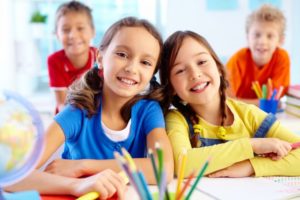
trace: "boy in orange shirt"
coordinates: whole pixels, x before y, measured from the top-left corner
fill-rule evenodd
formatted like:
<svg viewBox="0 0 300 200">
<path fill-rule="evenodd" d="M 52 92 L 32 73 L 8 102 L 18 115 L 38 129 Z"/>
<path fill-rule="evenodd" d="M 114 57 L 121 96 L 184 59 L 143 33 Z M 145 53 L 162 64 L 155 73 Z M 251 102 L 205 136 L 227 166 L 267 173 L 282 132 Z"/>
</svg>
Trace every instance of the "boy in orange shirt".
<svg viewBox="0 0 300 200">
<path fill-rule="evenodd" d="M 253 12 L 248 16 L 246 24 L 246 29 L 248 44 L 249 46 L 240 50 L 231 57 L 226 66 L 228 71 L 231 91 L 231 95 L 246 102 L 258 105 L 258 99 L 252 87 L 252 81 L 258 81 L 260 85 L 267 84 L 268 78 L 271 78 L 273 82 L 273 88 L 279 88 L 279 86 L 284 86 L 285 90 L 282 94 L 286 91 L 290 82 L 290 59 L 287 52 L 279 46 L 283 45 L 286 20 L 282 12 L 278 9 L 270 5 L 263 5 L 257 10 Z"/>
</svg>

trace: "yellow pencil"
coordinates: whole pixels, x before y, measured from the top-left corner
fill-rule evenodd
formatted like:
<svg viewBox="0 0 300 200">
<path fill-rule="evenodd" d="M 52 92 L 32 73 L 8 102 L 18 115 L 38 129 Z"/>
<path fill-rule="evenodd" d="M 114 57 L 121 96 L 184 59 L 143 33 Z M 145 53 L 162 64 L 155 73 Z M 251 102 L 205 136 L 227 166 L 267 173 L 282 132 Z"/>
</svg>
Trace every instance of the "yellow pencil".
<svg viewBox="0 0 300 200">
<path fill-rule="evenodd" d="M 252 89 L 253 89 L 255 93 L 258 98 L 261 98 L 261 94 L 260 94 L 256 84 L 253 82 L 252 85 Z"/>
<path fill-rule="evenodd" d="M 183 180 L 186 163 L 187 157 L 187 150 L 185 149 L 183 149 L 181 155 L 180 154 L 181 158 L 180 165 L 177 167 L 179 167 L 179 171 L 177 183 L 176 195 L 174 196 L 178 196 L 180 192 L 181 188 L 181 184 Z"/>
<path fill-rule="evenodd" d="M 91 192 L 87 193 L 83 195 L 76 199 L 77 200 L 94 200 L 98 198 L 99 198 L 100 194 L 97 192 Z M 126 174 L 122 171 L 118 173 L 122 178 L 124 180 L 125 184 L 129 183 L 129 180 Z"/>
<path fill-rule="evenodd" d="M 94 200 L 98 198 L 99 197 L 99 193 L 97 192 L 91 192 L 87 193 L 83 195 L 76 199 L 77 200 Z"/>
</svg>

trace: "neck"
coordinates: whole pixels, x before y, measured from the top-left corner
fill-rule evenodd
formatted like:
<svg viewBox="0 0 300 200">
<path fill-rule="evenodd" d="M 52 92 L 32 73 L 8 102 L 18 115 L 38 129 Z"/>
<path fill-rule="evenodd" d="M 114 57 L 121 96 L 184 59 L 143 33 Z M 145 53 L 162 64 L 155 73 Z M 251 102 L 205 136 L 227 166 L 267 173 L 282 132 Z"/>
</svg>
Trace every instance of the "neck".
<svg viewBox="0 0 300 200">
<path fill-rule="evenodd" d="M 74 67 L 78 69 L 83 68 L 85 67 L 88 61 L 89 57 L 89 51 L 83 53 L 82 54 L 76 55 L 67 55 L 68 58 Z"/>
<path fill-rule="evenodd" d="M 128 98 L 124 98 L 116 95 L 112 92 L 108 92 L 110 91 L 104 84 L 102 98 L 102 120 L 107 127 L 112 129 L 115 130 L 121 130 L 126 127 L 126 123 L 123 119 L 121 115 L 121 110 L 123 106 L 127 103 L 129 99 Z"/>
</svg>

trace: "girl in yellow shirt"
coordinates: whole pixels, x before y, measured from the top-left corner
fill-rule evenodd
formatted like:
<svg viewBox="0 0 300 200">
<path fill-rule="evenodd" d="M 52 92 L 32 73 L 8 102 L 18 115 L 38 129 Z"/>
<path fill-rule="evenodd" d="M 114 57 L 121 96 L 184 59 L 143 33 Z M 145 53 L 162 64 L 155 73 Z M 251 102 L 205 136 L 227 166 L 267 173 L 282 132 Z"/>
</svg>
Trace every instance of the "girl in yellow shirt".
<svg viewBox="0 0 300 200">
<path fill-rule="evenodd" d="M 164 107 L 168 109 L 171 104 L 177 109 L 170 110 L 166 116 L 166 122 L 167 132 L 173 148 L 176 169 L 178 166 L 178 158 L 183 149 L 187 149 L 187 163 L 185 173 L 186 178 L 194 169 L 198 170 L 208 157 L 212 158 L 206 173 L 209 177 L 228 177 L 269 176 L 283 175 L 288 176 L 300 176 L 300 149 L 292 150 L 291 143 L 300 141 L 300 137 L 292 133 L 280 124 L 273 115 L 269 115 L 253 105 L 249 105 L 226 97 L 226 89 L 228 85 L 225 74 L 224 66 L 205 38 L 191 31 L 177 31 L 168 38 L 164 45 L 162 66 L 160 73 L 160 78 L 166 94 Z"/>
</svg>

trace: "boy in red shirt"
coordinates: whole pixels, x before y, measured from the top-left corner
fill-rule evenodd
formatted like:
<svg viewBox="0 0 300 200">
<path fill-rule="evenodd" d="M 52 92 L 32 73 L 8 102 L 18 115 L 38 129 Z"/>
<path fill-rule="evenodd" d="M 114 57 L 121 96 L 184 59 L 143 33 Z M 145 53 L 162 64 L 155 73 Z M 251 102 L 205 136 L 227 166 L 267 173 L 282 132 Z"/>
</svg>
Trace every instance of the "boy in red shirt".
<svg viewBox="0 0 300 200">
<path fill-rule="evenodd" d="M 290 82 L 290 60 L 287 51 L 279 47 L 283 44 L 286 20 L 282 12 L 273 6 L 268 5 L 264 5 L 249 15 L 247 20 L 246 27 L 247 38 L 249 47 L 241 49 L 231 57 L 226 66 L 228 71 L 231 95 L 246 102 L 258 105 L 258 99 L 252 87 L 252 81 L 258 81 L 260 85 L 267 84 L 268 78 L 271 78 L 273 82 L 273 88 L 278 88 L 283 85 L 286 90 Z"/>
<path fill-rule="evenodd" d="M 61 42 L 63 49 L 53 53 L 53 54 L 48 57 L 48 70 L 51 90 L 54 90 L 56 102 L 56 108 L 55 113 L 58 113 L 63 108 L 66 97 L 67 90 L 73 81 L 82 75 L 82 74 L 93 66 L 96 56 L 96 48 L 90 46 L 91 41 L 95 34 L 94 26 L 90 8 L 79 2 L 75 1 L 71 1 L 61 5 L 56 12 L 56 17 L 55 30 L 57 38 Z"/>
</svg>

